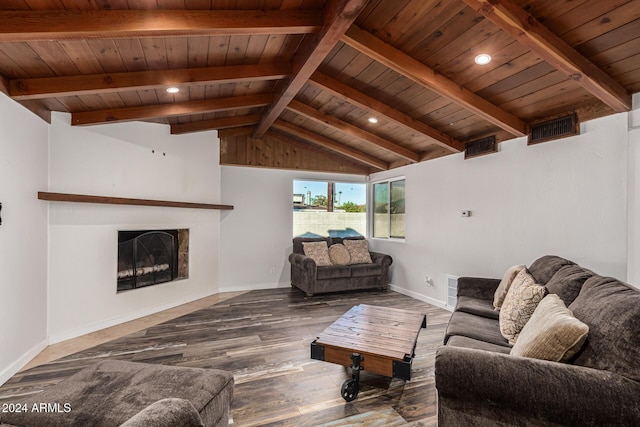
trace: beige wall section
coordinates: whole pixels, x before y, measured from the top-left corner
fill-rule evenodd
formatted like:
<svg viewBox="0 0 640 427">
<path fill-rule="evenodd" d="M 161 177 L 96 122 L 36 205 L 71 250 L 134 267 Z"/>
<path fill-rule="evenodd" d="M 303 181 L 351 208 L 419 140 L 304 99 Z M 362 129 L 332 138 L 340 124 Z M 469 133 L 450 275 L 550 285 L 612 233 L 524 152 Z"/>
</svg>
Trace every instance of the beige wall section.
<svg viewBox="0 0 640 427">
<path fill-rule="evenodd" d="M 37 191 L 46 190 L 48 175 L 48 124 L 0 92 L 0 196 L 2 224 L 0 228 L 0 384 L 3 383 L 46 346 L 47 324 L 47 226 L 48 204 L 37 199 Z"/>
<path fill-rule="evenodd" d="M 552 254 L 568 258 L 600 274 L 613 276 L 625 281 L 627 273 L 627 159 L 628 137 L 627 114 L 622 113 L 581 123 L 581 135 L 529 146 L 525 137 L 502 142 L 498 153 L 467 160 L 458 154 L 373 175 L 371 181 L 402 176 L 406 177 L 406 240 L 401 242 L 372 239 L 371 245 L 375 250 L 394 256 L 391 283 L 416 297 L 445 304 L 448 275 L 461 276 L 501 277 L 508 267 L 517 264 L 530 264 L 541 255 Z M 471 210 L 471 217 L 462 217 L 462 210 Z M 425 281 L 427 275 L 433 280 L 433 287 Z"/>
</svg>

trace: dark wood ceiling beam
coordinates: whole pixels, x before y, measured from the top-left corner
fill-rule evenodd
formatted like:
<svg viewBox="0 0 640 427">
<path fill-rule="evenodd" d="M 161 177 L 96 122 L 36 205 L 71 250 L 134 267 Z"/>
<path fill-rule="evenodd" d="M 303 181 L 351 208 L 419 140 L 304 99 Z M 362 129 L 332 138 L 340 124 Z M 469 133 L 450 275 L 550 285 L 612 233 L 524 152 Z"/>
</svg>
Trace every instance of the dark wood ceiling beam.
<svg viewBox="0 0 640 427">
<path fill-rule="evenodd" d="M 307 34 L 319 31 L 323 24 L 320 12 L 316 10 L 151 10 L 60 10 L 30 11 L 0 11 L 0 41 L 5 42 L 99 38 L 129 38 L 206 35 L 208 36 L 231 35 Z"/>
<path fill-rule="evenodd" d="M 272 93 L 261 94 L 183 102 L 152 105 L 146 106 L 79 112 L 72 113 L 71 125 L 85 125 L 160 118 L 223 111 L 227 111 L 244 108 L 258 107 L 268 105 L 273 101 Z"/>
<path fill-rule="evenodd" d="M 8 95 L 9 93 L 10 82 L 9 81 L 4 75 L 0 75 L 0 92 L 2 92 Z"/>
<path fill-rule="evenodd" d="M 407 115 L 391 107 L 386 104 L 326 75 L 316 71 L 311 77 L 309 81 L 314 85 L 351 104 L 385 118 L 430 138 L 438 145 L 454 152 L 461 152 L 464 148 L 463 143 L 424 123 L 414 119 Z"/>
<path fill-rule="evenodd" d="M 342 155 L 366 164 L 380 170 L 389 170 L 389 163 L 385 161 L 347 146 L 324 136 L 315 133 L 307 129 L 302 128 L 291 123 L 279 119 L 274 122 L 272 127 L 277 130 L 319 146 L 330 150 Z"/>
<path fill-rule="evenodd" d="M 631 95 L 618 83 L 606 73 L 577 51 L 511 0 L 464 0 L 466 4 L 484 16 L 500 28 L 511 35 L 522 44 L 538 54 L 549 64 L 575 81 L 600 100 L 617 112 L 623 112 L 630 111 L 632 107 Z"/>
<path fill-rule="evenodd" d="M 237 82 L 272 80 L 285 78 L 291 74 L 291 65 L 283 63 L 269 64 L 243 65 L 165 70 L 132 72 L 56 77 L 24 79 L 10 80 L 9 85 L 9 94 L 14 100 L 37 99 L 58 96 L 70 96 L 163 88 L 171 86 L 187 87 L 193 85 L 218 84 Z"/>
<path fill-rule="evenodd" d="M 340 131 L 360 140 L 386 150 L 396 155 L 415 163 L 420 161 L 420 154 L 378 136 L 341 120 L 337 118 L 326 114 L 296 100 L 292 100 L 287 108 L 294 112 L 303 116 L 317 123 L 319 123 Z"/>
<path fill-rule="evenodd" d="M 465 88 L 392 46 L 370 33 L 354 25 L 343 36 L 342 41 L 346 44 L 404 76 L 419 84 L 427 87 L 435 92 L 501 128 L 507 130 L 517 136 L 525 136 L 528 132 L 528 125 L 523 121 Z"/>
<path fill-rule="evenodd" d="M 280 89 L 276 95 L 274 103 L 268 108 L 254 131 L 253 136 L 257 138 L 262 137 L 308 80 L 311 75 L 340 40 L 344 33 L 355 20 L 369 0 L 328 0 L 323 12 L 323 26 L 320 32 L 311 37 L 306 37 L 295 55 L 293 59 L 293 75 Z"/>
<path fill-rule="evenodd" d="M 253 126 L 243 126 L 239 127 L 223 129 L 218 132 L 218 137 L 221 139 L 229 137 L 240 136 L 250 136 L 253 131 Z"/>
<path fill-rule="evenodd" d="M 259 114 L 255 114 L 249 115 L 228 117 L 197 121 L 180 124 L 171 124 L 171 134 L 180 134 L 212 130 L 216 130 L 246 126 L 254 125 L 259 122 L 261 115 Z"/>
</svg>

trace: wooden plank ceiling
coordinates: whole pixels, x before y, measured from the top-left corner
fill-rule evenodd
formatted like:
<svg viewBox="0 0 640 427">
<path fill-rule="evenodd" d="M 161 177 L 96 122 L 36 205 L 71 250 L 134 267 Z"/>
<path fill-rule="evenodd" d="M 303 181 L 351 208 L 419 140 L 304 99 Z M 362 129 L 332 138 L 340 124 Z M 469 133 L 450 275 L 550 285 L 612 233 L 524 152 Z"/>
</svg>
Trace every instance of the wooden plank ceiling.
<svg viewBox="0 0 640 427">
<path fill-rule="evenodd" d="M 634 0 L 195 0 L 16 0 L 0 2 L 0 89 L 47 121 L 51 111 L 70 112 L 72 125 L 87 125 L 139 120 L 170 124 L 172 134 L 219 129 L 222 163 L 366 173 L 431 159 L 464 150 L 464 143 L 495 134 L 499 141 L 529 134 L 529 125 L 567 112 L 577 112 L 580 120 L 631 110 L 631 94 L 640 91 L 640 1 Z M 473 58 L 482 52 L 492 56 L 491 63 L 477 66 Z M 173 95 L 165 90 L 172 85 L 181 90 Z"/>
</svg>

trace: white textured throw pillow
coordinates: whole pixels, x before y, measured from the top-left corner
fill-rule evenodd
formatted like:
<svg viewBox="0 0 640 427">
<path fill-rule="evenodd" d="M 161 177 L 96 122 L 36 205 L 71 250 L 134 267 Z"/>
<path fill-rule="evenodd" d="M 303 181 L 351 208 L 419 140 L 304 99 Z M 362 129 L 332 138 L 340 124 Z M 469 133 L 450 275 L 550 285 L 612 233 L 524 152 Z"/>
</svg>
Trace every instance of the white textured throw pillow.
<svg viewBox="0 0 640 427">
<path fill-rule="evenodd" d="M 535 283 L 535 279 L 530 275 L 527 269 L 523 269 L 517 274 L 510 287 L 500 311 L 499 319 L 499 323 L 501 334 L 508 340 L 511 345 L 515 344 L 522 329 L 531 317 L 539 302 L 543 299 L 547 292 L 545 287 Z"/>
<path fill-rule="evenodd" d="M 525 265 L 517 265 L 509 268 L 505 273 L 502 279 L 495 292 L 493 305 L 495 310 L 500 310 L 507 293 L 514 279 L 519 272 L 525 268 Z"/>
<path fill-rule="evenodd" d="M 319 242 L 303 242 L 303 251 L 306 256 L 314 260 L 317 266 L 331 266 L 332 264 L 329 255 L 327 243 L 326 241 L 321 241 Z"/>
<path fill-rule="evenodd" d="M 578 352 L 587 338 L 589 326 L 574 317 L 572 312 L 567 308 L 562 300 L 555 294 L 549 294 L 539 303 L 533 314 L 520 333 L 516 342 L 511 350 L 511 355 L 554 361 L 566 362 Z"/>
</svg>

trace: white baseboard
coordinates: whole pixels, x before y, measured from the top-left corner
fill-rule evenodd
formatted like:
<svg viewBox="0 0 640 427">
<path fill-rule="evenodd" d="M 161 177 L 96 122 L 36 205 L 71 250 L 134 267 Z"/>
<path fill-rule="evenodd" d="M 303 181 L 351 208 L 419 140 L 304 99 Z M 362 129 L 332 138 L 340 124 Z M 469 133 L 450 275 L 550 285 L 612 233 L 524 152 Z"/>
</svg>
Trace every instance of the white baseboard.
<svg viewBox="0 0 640 427">
<path fill-rule="evenodd" d="M 107 319 L 62 332 L 51 334 L 49 337 L 49 344 L 54 344 L 117 325 L 169 309 L 210 296 L 220 293 L 220 289 L 201 294 L 193 295 L 180 299 L 172 301 L 169 303 L 158 306 L 148 307 L 128 314 Z"/>
<path fill-rule="evenodd" d="M 394 291 L 411 297 L 430 304 L 447 310 L 452 312 L 452 309 L 447 306 L 445 301 L 441 301 L 427 296 L 392 284 L 390 284 L 390 289 Z"/>
<path fill-rule="evenodd" d="M 220 293 L 258 290 L 282 288 L 286 288 L 291 286 L 290 282 L 265 282 L 267 283 L 249 284 L 240 284 L 232 286 L 224 286 L 220 288 Z M 438 307 L 443 308 L 449 311 L 453 309 L 447 306 L 445 301 L 438 300 L 422 294 L 411 291 L 396 285 L 390 284 L 389 286 L 391 290 L 411 297 Z"/>
<path fill-rule="evenodd" d="M 46 337 L 44 340 L 37 344 L 29 350 L 18 359 L 6 368 L 0 371 L 0 385 L 2 385 L 12 377 L 24 367 L 28 363 L 47 347 L 49 343 Z"/>
<path fill-rule="evenodd" d="M 240 284 L 232 286 L 222 286 L 219 290 L 220 293 L 233 292 L 237 292 L 257 290 L 273 289 L 280 288 L 286 288 L 291 287 L 291 283 L 289 281 L 285 282 L 271 282 L 248 284 Z"/>
</svg>

